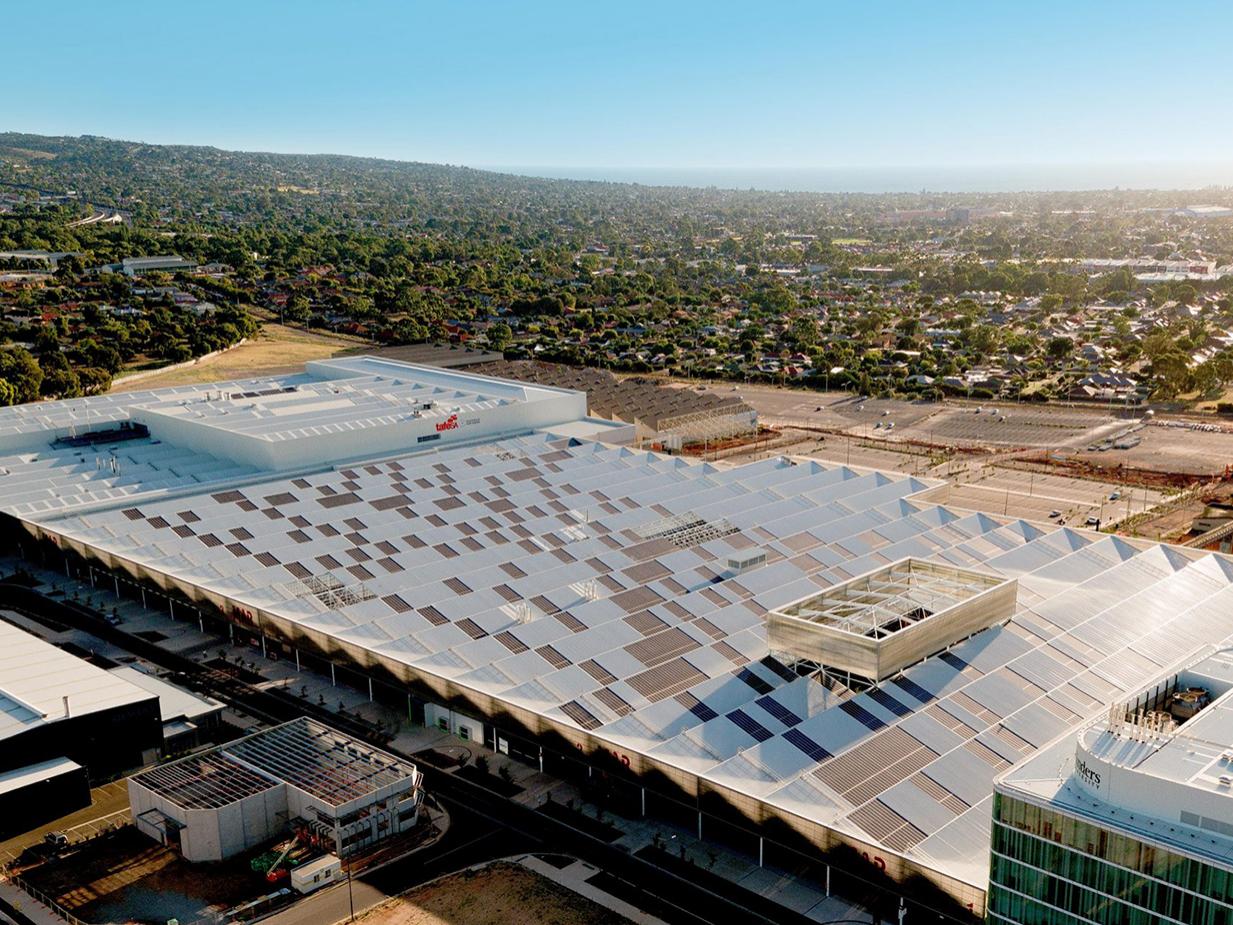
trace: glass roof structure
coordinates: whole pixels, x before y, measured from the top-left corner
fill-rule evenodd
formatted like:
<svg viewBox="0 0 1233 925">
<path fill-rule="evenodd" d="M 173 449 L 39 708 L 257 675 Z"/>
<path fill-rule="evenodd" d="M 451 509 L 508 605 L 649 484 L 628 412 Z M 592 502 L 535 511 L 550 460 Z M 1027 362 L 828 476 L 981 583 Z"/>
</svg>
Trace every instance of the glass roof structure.
<svg viewBox="0 0 1233 925">
<path fill-rule="evenodd" d="M 921 498 L 937 482 L 778 457 L 736 466 L 696 463 L 582 439 L 515 422 L 498 436 L 285 472 L 229 471 L 225 456 L 194 480 L 168 477 L 163 457 L 175 444 L 133 440 L 124 445 L 130 482 L 119 486 L 47 449 L 0 456 L 0 466 L 19 472 L 43 464 L 61 480 L 54 512 L 47 497 L 33 507 L 31 480 L 0 480 L 0 506 L 60 544 L 282 627 L 336 642 L 428 684 L 529 715 L 570 739 L 628 756 L 635 770 L 658 769 L 803 825 L 812 824 L 982 891 L 987 880 L 992 781 L 1200 646 L 1233 637 L 1233 563 L 1221 555 L 946 508 Z M 1005 608 L 860 690 L 800 676 L 771 652 L 769 615 L 801 601 L 820 601 L 823 619 L 872 620 L 892 641 L 930 623 L 917 610 L 940 614 L 992 592 L 1011 589 Z"/>
</svg>

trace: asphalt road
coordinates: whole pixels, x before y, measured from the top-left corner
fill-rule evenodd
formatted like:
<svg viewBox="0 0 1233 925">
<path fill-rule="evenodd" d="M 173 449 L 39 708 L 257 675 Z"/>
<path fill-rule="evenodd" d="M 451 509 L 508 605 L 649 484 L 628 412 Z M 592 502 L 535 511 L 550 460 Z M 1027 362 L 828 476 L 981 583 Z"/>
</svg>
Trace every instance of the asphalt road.
<svg viewBox="0 0 1233 925">
<path fill-rule="evenodd" d="M 349 886 L 345 884 L 314 894 L 263 921 L 269 925 L 326 925 L 345 920 L 422 883 L 482 862 L 508 856 L 546 850 L 541 840 L 529 834 L 495 826 L 488 820 L 459 803 L 443 800 L 450 813 L 450 827 L 440 841 L 431 848 L 395 861 L 379 869 L 355 878 Z"/>
</svg>

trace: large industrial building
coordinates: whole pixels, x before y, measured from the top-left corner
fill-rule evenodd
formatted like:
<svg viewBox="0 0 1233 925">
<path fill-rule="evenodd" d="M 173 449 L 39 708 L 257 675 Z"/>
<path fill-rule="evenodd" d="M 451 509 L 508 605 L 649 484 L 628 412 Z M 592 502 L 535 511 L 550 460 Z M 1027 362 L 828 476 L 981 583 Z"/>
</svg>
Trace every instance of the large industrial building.
<svg viewBox="0 0 1233 925">
<path fill-rule="evenodd" d="M 158 696 L 0 619 L 0 839 L 90 804 L 90 783 L 157 758 L 163 743 Z"/>
<path fill-rule="evenodd" d="M 88 768 L 95 779 L 138 766 L 157 757 L 163 742 L 157 695 L 0 619 L 0 772 L 65 756 Z"/>
<path fill-rule="evenodd" d="M 300 718 L 216 748 L 140 773 L 127 781 L 133 818 L 138 829 L 165 844 L 175 845 L 190 862 L 215 861 L 234 856 L 283 834 L 289 828 L 305 827 L 340 857 L 415 827 L 423 794 L 420 785 L 423 776 L 413 765 L 308 718 Z"/>
<path fill-rule="evenodd" d="M 1207 649 L 1142 689 L 1075 734 L 1069 733 L 1001 777 L 996 786 L 989 920 L 995 923 L 1066 925 L 1223 925 L 1233 919 L 1233 649 Z"/>
<path fill-rule="evenodd" d="M 585 397 L 565 390 L 360 358 L 311 364 L 302 375 L 0 409 L 0 509 L 28 530 L 24 552 L 59 568 L 109 570 L 165 591 L 206 625 L 247 637 L 440 724 L 563 775 L 599 773 L 637 810 L 695 824 L 703 837 L 734 843 L 774 861 L 826 858 L 983 913 L 989 876 L 994 778 L 1083 727 L 1203 644 L 1218 644 L 1233 635 L 1233 562 L 1219 555 L 947 508 L 946 483 L 778 458 L 728 468 L 614 446 L 630 432 L 586 417 Z"/>
</svg>

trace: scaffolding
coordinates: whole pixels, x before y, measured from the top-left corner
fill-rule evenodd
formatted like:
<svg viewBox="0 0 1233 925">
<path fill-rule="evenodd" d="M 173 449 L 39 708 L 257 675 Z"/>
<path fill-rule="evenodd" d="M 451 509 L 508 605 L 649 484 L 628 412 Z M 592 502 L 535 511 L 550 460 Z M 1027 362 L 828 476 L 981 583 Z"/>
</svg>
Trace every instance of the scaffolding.
<svg viewBox="0 0 1233 925">
<path fill-rule="evenodd" d="M 738 529 L 724 518 L 708 521 L 691 510 L 680 514 L 666 516 L 634 528 L 635 534 L 644 540 L 665 539 L 680 548 L 687 548 L 712 541 L 736 533 Z"/>
<path fill-rule="evenodd" d="M 344 583 L 331 573 L 320 576 L 312 575 L 305 578 L 279 584 L 278 588 L 287 599 L 315 599 L 330 609 L 339 609 L 373 599 L 376 595 L 362 582 Z"/>
</svg>

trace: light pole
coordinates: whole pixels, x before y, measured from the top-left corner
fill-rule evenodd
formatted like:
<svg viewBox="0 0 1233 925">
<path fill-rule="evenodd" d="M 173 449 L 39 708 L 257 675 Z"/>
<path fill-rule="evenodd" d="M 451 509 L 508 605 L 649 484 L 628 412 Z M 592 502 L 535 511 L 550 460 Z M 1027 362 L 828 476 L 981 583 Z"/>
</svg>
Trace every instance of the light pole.
<svg viewBox="0 0 1233 925">
<path fill-rule="evenodd" d="M 347 872 L 347 881 L 349 905 L 349 922 L 354 922 L 355 918 L 354 900 L 352 886 L 352 876 L 351 865 L 349 861 L 344 861 Z"/>
</svg>

